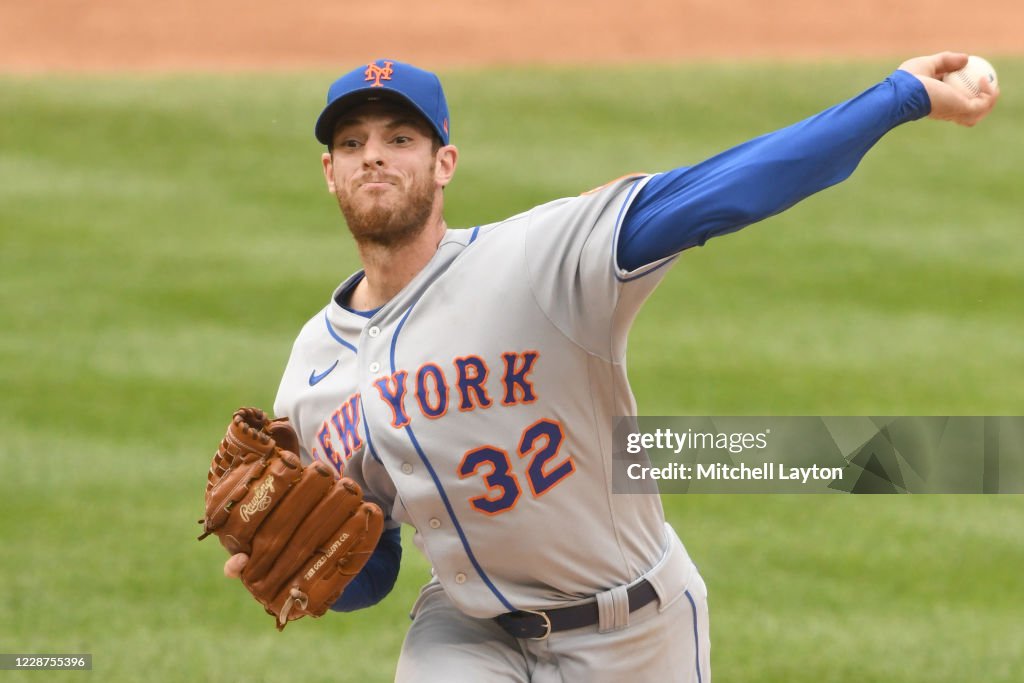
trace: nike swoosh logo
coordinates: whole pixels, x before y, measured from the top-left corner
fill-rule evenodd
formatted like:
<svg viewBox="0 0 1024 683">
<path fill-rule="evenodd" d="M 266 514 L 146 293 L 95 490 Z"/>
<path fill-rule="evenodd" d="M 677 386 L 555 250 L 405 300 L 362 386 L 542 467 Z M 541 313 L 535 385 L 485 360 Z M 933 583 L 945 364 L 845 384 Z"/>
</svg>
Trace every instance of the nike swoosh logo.
<svg viewBox="0 0 1024 683">
<path fill-rule="evenodd" d="M 311 372 L 308 382 L 311 387 L 316 385 L 330 374 L 336 367 L 339 361 L 337 359 L 328 369 L 318 374 L 315 369 Z"/>
</svg>

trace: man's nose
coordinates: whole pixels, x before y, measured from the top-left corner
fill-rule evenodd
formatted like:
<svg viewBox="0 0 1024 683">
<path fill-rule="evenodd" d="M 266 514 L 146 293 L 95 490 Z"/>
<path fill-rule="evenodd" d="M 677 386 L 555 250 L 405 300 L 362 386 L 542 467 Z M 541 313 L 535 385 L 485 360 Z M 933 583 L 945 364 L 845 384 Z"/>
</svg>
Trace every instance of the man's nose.
<svg viewBox="0 0 1024 683">
<path fill-rule="evenodd" d="M 372 140 L 368 140 L 364 147 L 364 165 L 369 166 L 384 166 L 384 152 L 382 144 L 378 141 Z"/>
</svg>

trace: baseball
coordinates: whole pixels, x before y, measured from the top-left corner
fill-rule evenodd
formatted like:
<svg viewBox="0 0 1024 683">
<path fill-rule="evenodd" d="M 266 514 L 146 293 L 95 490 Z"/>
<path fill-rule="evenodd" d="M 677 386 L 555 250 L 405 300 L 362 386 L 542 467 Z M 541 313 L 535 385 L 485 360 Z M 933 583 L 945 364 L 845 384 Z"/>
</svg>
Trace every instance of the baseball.
<svg viewBox="0 0 1024 683">
<path fill-rule="evenodd" d="M 942 80 L 962 92 L 969 97 L 977 97 L 980 93 L 980 80 L 985 77 L 994 87 L 998 83 L 996 71 L 990 63 L 983 58 L 972 55 L 964 68 L 945 75 Z"/>
</svg>

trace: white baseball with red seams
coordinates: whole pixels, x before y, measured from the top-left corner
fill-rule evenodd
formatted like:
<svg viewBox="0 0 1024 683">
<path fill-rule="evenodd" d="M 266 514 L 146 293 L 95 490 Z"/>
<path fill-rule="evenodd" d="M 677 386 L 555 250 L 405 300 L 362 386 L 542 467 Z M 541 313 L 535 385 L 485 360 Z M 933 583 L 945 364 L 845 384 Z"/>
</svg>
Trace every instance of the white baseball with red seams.
<svg viewBox="0 0 1024 683">
<path fill-rule="evenodd" d="M 980 81 L 984 79 L 994 86 L 998 86 L 998 79 L 994 67 L 982 57 L 971 55 L 965 67 L 961 69 L 947 74 L 943 77 L 943 81 L 971 97 L 977 97 L 981 92 Z"/>
</svg>

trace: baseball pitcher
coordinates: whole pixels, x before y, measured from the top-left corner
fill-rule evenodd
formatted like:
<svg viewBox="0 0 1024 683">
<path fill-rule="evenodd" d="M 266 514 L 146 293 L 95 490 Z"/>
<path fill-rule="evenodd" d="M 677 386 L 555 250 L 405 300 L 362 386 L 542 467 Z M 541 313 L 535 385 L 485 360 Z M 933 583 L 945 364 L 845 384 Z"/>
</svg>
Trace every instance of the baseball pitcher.
<svg viewBox="0 0 1024 683">
<path fill-rule="evenodd" d="M 213 490 L 221 480 L 250 482 L 244 491 L 214 496 L 210 520 L 226 508 L 256 510 L 270 494 L 264 471 L 230 479 L 239 462 L 254 468 L 280 450 L 290 480 L 319 486 L 326 467 L 355 496 L 319 546 L 304 549 L 279 576 L 302 564 L 345 576 L 342 587 L 318 588 L 320 579 L 284 578 L 261 600 L 282 624 L 300 615 L 365 608 L 384 598 L 395 582 L 401 557 L 399 525 L 410 524 L 434 574 L 411 609 L 412 621 L 397 665 L 397 682 L 711 681 L 706 585 L 654 494 L 612 494 L 612 420 L 637 411 L 625 369 L 627 334 L 640 307 L 682 252 L 767 217 L 849 176 L 867 151 L 894 126 L 927 116 L 973 126 L 994 107 L 999 91 L 986 81 L 972 98 L 941 82 L 942 75 L 964 66 L 967 55 L 944 53 L 910 60 L 881 82 L 856 97 L 785 129 L 757 138 L 691 167 L 619 179 L 581 196 L 553 201 L 499 222 L 462 229 L 448 229 L 443 216 L 444 189 L 454 178 L 459 159 L 442 85 L 434 74 L 394 60 L 377 60 L 342 76 L 330 86 L 314 135 L 324 146 L 322 172 L 355 240 L 363 268 L 340 283 L 297 335 L 274 405 L 275 422 L 260 413 L 243 413 L 241 429 L 261 452 L 228 457 L 211 476 Z M 278 560 L 261 559 L 256 543 L 222 537 L 232 554 L 224 573 L 243 579 L 256 562 L 263 577 Z M 272 495 L 301 500 L 298 484 L 279 484 Z M 303 526 L 308 503 L 287 528 Z M 280 433 L 284 417 L 295 436 L 270 438 Z"/>
</svg>

